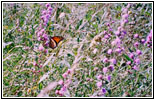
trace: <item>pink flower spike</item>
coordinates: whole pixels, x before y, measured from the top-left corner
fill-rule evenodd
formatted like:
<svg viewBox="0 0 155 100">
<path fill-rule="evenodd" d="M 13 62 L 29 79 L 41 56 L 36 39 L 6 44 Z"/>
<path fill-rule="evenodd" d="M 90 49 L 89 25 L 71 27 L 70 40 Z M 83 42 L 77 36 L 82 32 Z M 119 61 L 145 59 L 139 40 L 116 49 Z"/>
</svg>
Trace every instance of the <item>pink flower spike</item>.
<svg viewBox="0 0 155 100">
<path fill-rule="evenodd" d="M 98 88 L 101 88 L 102 86 L 102 82 L 97 82 L 97 84 L 96 84 Z"/>
</svg>

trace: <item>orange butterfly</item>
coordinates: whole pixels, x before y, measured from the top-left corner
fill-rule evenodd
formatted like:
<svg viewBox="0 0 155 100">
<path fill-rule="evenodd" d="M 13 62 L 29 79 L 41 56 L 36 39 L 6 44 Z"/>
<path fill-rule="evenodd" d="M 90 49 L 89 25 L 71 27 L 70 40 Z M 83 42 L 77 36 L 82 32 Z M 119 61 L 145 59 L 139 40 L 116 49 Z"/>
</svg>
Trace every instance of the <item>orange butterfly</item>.
<svg viewBox="0 0 155 100">
<path fill-rule="evenodd" d="M 50 39 L 49 43 L 49 47 L 53 49 L 57 47 L 59 42 L 63 40 L 64 38 L 61 36 L 57 36 L 51 37 L 50 35 L 49 41 Z"/>
</svg>

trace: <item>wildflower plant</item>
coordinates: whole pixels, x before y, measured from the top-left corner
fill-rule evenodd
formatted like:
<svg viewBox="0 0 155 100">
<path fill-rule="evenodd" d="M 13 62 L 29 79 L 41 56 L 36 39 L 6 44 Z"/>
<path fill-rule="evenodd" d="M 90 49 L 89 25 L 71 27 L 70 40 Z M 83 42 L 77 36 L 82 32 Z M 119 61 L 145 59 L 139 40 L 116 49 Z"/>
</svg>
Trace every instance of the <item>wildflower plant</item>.
<svg viewBox="0 0 155 100">
<path fill-rule="evenodd" d="M 3 3 L 3 96 L 6 97 L 77 97 L 120 97 L 124 96 L 139 97 L 152 97 L 152 20 L 152 3 L 30 3 Z M 63 36 L 64 40 L 54 49 L 49 48 L 49 36 Z"/>
</svg>

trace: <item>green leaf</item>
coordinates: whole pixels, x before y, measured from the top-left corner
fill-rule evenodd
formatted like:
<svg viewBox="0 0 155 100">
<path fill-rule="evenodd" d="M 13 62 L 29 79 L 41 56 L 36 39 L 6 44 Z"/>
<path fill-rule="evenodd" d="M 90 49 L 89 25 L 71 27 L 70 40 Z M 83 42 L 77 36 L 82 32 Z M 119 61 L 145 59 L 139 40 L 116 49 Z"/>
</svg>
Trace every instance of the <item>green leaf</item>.
<svg viewBox="0 0 155 100">
<path fill-rule="evenodd" d="M 81 19 L 78 23 L 76 27 L 76 30 L 78 30 L 80 25 L 82 24 L 83 20 Z"/>
<path fill-rule="evenodd" d="M 129 61 L 133 62 L 133 60 L 129 57 L 127 55 L 123 54 L 124 57 Z"/>
<path fill-rule="evenodd" d="M 43 87 L 43 84 L 41 83 L 39 83 L 39 89 L 40 91 Z"/>
<path fill-rule="evenodd" d="M 22 92 L 23 93 L 21 90 L 19 93 L 18 91 L 18 97 L 22 96 Z"/>
</svg>

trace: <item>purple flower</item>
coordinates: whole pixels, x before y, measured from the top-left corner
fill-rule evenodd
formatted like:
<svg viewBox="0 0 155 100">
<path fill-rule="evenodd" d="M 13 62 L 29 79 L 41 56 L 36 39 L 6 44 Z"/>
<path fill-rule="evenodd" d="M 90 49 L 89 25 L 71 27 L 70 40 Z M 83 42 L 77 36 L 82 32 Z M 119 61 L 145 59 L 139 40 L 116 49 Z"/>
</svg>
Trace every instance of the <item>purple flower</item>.
<svg viewBox="0 0 155 100">
<path fill-rule="evenodd" d="M 105 88 L 102 89 L 103 94 L 105 94 L 107 92 Z"/>
<path fill-rule="evenodd" d="M 152 30 L 151 30 L 149 35 L 147 36 L 145 44 L 146 42 L 148 47 L 152 47 Z"/>
<path fill-rule="evenodd" d="M 43 23 L 44 26 L 47 26 L 47 23 Z"/>
<path fill-rule="evenodd" d="M 114 69 L 114 66 L 112 65 L 111 65 L 107 68 L 111 71 L 115 70 Z"/>
<path fill-rule="evenodd" d="M 52 11 L 48 11 L 48 14 L 51 15 L 52 13 Z"/>
<path fill-rule="evenodd" d="M 112 28 L 109 28 L 109 31 L 112 31 Z"/>
<path fill-rule="evenodd" d="M 128 33 L 126 32 L 128 31 L 124 30 L 122 31 L 124 35 Z"/>
<path fill-rule="evenodd" d="M 141 43 L 144 44 L 145 43 L 145 39 L 141 39 Z"/>
<path fill-rule="evenodd" d="M 104 31 L 104 34 L 107 34 L 107 31 Z"/>
<path fill-rule="evenodd" d="M 108 82 L 109 81 L 111 80 L 111 76 L 109 74 L 107 77 Z"/>
<path fill-rule="evenodd" d="M 65 72 L 62 76 L 64 77 L 62 78 L 66 78 L 68 74 L 66 73 Z"/>
<path fill-rule="evenodd" d="M 44 40 L 48 40 L 48 35 L 44 33 L 42 36 L 44 39 Z"/>
<path fill-rule="evenodd" d="M 97 76 L 97 79 L 102 79 L 103 77 L 101 74 Z"/>
<path fill-rule="evenodd" d="M 106 74 L 108 70 L 107 67 L 104 67 L 103 70 L 104 74 Z"/>
<path fill-rule="evenodd" d="M 139 36 L 140 35 L 136 34 L 135 33 L 134 38 L 138 38 Z"/>
<path fill-rule="evenodd" d="M 129 11 L 127 10 L 129 9 L 125 8 L 121 10 L 124 12 L 122 13 L 127 13 Z M 125 15 L 124 16 L 125 18 Z"/>
<path fill-rule="evenodd" d="M 114 41 L 113 40 L 111 44 L 114 45 L 120 46 L 121 42 L 121 40 L 117 37 Z"/>
<path fill-rule="evenodd" d="M 39 49 L 41 51 L 45 50 L 43 49 L 45 48 L 41 45 L 43 44 L 40 44 Z"/>
<path fill-rule="evenodd" d="M 42 68 L 44 66 L 42 64 L 38 67 Z"/>
<path fill-rule="evenodd" d="M 109 54 L 112 54 L 112 49 L 110 49 L 106 52 Z"/>
<path fill-rule="evenodd" d="M 70 74 L 71 73 L 71 69 L 68 69 L 67 72 L 67 74 Z"/>
<path fill-rule="evenodd" d="M 139 45 L 139 42 L 135 42 L 134 45 L 136 47 L 140 46 Z"/>
<path fill-rule="evenodd" d="M 37 33 L 37 37 L 40 37 L 43 33 L 40 31 Z"/>
<path fill-rule="evenodd" d="M 141 50 L 137 49 L 136 52 L 137 55 L 141 55 L 142 54 Z"/>
<path fill-rule="evenodd" d="M 132 67 L 134 70 L 138 71 L 140 69 L 135 65 L 136 66 Z"/>
<path fill-rule="evenodd" d="M 116 64 L 117 63 L 116 59 L 112 58 L 114 59 L 110 59 L 110 61 L 112 64 Z"/>
<path fill-rule="evenodd" d="M 97 82 L 97 84 L 96 84 L 98 88 L 101 88 L 102 86 L 102 82 Z"/>
<path fill-rule="evenodd" d="M 56 89 L 55 94 L 59 94 L 59 90 L 57 90 Z"/>
<path fill-rule="evenodd" d="M 41 41 L 41 37 L 38 37 L 37 40 L 40 41 Z"/>
<path fill-rule="evenodd" d="M 121 25 L 119 28 L 118 26 L 118 28 L 119 33 L 122 29 Z"/>
<path fill-rule="evenodd" d="M 114 50 L 116 51 L 114 52 L 121 53 L 122 50 L 119 48 L 118 48 Z"/>
<path fill-rule="evenodd" d="M 127 8 L 130 8 L 131 4 L 129 3 L 128 2 Z"/>
<path fill-rule="evenodd" d="M 105 35 L 104 38 L 107 39 L 111 36 L 108 35 Z"/>
<path fill-rule="evenodd" d="M 140 59 L 138 58 L 137 57 L 134 61 L 137 65 L 140 64 Z"/>
<path fill-rule="evenodd" d="M 51 6 L 50 3 L 48 3 L 45 5 L 47 9 L 49 7 Z"/>
<path fill-rule="evenodd" d="M 103 60 L 104 63 L 108 62 L 108 58 L 105 57 Z"/>
<path fill-rule="evenodd" d="M 122 17 L 122 18 L 127 19 L 129 15 L 128 14 L 124 14 Z"/>
<path fill-rule="evenodd" d="M 116 31 L 115 34 L 115 35 L 119 36 L 120 35 L 120 31 Z"/>
<path fill-rule="evenodd" d="M 66 85 L 65 87 L 64 85 L 60 90 L 60 91 L 64 91 L 64 93 L 67 89 Z"/>
<path fill-rule="evenodd" d="M 44 20 L 44 16 L 41 16 L 41 19 Z"/>
<path fill-rule="evenodd" d="M 46 18 L 44 18 L 44 23 L 47 24 L 48 23 L 48 19 Z M 46 25 L 45 24 L 45 26 L 46 26 Z"/>
<path fill-rule="evenodd" d="M 46 18 L 47 20 L 51 17 L 50 16 L 49 14 L 46 14 Z"/>
<path fill-rule="evenodd" d="M 125 19 L 124 22 L 127 23 L 129 22 L 128 19 Z"/>
<path fill-rule="evenodd" d="M 132 53 L 131 52 L 129 56 L 132 60 L 134 58 L 134 54 Z"/>
<path fill-rule="evenodd" d="M 52 8 L 50 7 L 48 7 L 48 11 L 52 11 Z"/>
<path fill-rule="evenodd" d="M 108 26 L 110 26 L 110 24 L 108 23 L 105 24 Z"/>
<path fill-rule="evenodd" d="M 127 64 L 130 65 L 131 63 L 131 61 L 128 61 Z"/>
<path fill-rule="evenodd" d="M 33 65 L 36 66 L 37 66 L 37 64 L 34 60 Z"/>
<path fill-rule="evenodd" d="M 43 10 L 42 13 L 42 15 L 46 15 L 47 11 L 45 10 Z"/>
<path fill-rule="evenodd" d="M 60 85 L 63 85 L 64 84 L 63 80 L 61 80 L 57 83 Z"/>
</svg>

